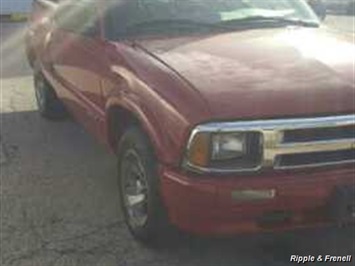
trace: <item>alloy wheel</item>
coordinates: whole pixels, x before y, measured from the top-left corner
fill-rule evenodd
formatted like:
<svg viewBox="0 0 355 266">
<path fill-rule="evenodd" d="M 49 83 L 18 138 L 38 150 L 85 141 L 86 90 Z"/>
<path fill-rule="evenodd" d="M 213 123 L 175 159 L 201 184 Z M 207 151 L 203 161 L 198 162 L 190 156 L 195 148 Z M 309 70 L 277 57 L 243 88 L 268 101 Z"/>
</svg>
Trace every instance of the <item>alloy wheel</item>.
<svg viewBox="0 0 355 266">
<path fill-rule="evenodd" d="M 145 225 L 148 219 L 148 186 L 146 174 L 140 158 L 135 150 L 132 149 L 127 151 L 123 159 L 122 164 L 121 172 L 122 182 L 122 190 L 125 209 L 128 217 L 128 222 L 132 228 L 141 227 Z"/>
</svg>

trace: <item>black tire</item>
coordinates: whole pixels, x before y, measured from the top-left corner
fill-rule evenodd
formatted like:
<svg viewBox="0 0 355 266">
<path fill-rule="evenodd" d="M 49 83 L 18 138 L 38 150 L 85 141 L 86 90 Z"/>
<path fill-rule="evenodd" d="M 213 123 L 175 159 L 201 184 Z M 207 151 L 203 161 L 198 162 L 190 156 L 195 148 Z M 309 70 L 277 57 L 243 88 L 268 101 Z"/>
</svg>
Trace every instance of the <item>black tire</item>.
<svg viewBox="0 0 355 266">
<path fill-rule="evenodd" d="M 64 118 L 67 114 L 64 106 L 57 96 L 54 90 L 45 78 L 43 74 L 39 71 L 35 69 L 34 78 L 34 82 L 35 94 L 38 110 L 42 117 L 52 120 L 56 120 Z"/>
<path fill-rule="evenodd" d="M 118 168 L 120 196 L 121 205 L 124 215 L 125 221 L 132 235 L 138 240 L 146 244 L 156 244 L 165 238 L 173 231 L 168 221 L 165 209 L 162 203 L 160 192 L 160 186 L 159 177 L 157 171 L 157 162 L 152 147 L 148 138 L 138 127 L 134 126 L 126 131 L 119 142 L 118 149 Z M 129 198 L 136 197 L 142 199 L 142 202 L 133 206 L 129 206 Z M 134 189 L 134 195 L 131 194 Z"/>
</svg>

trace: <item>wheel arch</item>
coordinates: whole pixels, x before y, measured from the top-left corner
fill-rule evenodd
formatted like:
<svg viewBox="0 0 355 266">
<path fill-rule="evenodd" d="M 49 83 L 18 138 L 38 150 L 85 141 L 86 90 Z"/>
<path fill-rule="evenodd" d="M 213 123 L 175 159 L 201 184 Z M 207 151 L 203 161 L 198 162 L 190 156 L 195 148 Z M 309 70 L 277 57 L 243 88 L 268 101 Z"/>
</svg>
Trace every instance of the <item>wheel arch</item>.
<svg viewBox="0 0 355 266">
<path fill-rule="evenodd" d="M 158 136 L 157 129 L 152 125 L 150 120 L 147 115 L 135 106 L 121 103 L 114 102 L 109 104 L 106 110 L 107 115 L 107 135 L 108 143 L 112 151 L 116 152 L 117 145 L 126 130 L 131 126 L 135 126 L 139 127 L 142 131 L 148 138 L 153 150 L 153 152 L 157 158 L 161 158 L 161 149 L 162 143 L 158 141 L 159 137 Z"/>
</svg>

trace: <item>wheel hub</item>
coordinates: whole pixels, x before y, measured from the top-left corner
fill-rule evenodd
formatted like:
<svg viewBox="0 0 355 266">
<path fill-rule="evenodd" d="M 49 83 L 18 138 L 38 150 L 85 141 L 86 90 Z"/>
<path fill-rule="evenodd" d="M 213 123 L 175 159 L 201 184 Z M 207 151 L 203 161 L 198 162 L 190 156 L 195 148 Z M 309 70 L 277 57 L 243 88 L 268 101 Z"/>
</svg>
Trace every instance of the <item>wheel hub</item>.
<svg viewBox="0 0 355 266">
<path fill-rule="evenodd" d="M 147 210 L 148 202 L 148 189 L 146 176 L 145 171 L 141 162 L 139 155 L 133 150 L 129 150 L 124 157 L 122 164 L 121 174 L 122 182 L 122 190 L 125 208 L 128 216 L 129 222 L 132 227 L 139 227 L 143 226 L 147 222 L 148 216 L 148 208 Z"/>
</svg>

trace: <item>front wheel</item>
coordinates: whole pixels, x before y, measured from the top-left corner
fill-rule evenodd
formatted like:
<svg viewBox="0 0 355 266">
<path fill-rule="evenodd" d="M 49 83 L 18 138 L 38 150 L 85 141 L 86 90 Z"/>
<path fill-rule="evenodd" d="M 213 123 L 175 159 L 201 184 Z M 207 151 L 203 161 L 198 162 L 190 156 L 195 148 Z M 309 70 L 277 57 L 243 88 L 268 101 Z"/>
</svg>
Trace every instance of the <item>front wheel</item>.
<svg viewBox="0 0 355 266">
<path fill-rule="evenodd" d="M 168 232 L 169 225 L 165 210 L 163 206 L 160 194 L 160 190 L 159 179 L 157 171 L 157 162 L 151 145 L 145 134 L 137 127 L 130 127 L 123 136 L 119 144 L 118 151 L 118 163 L 119 183 L 121 203 L 126 223 L 129 229 L 135 238 L 146 243 L 151 243 L 167 235 L 164 234 Z"/>
</svg>

